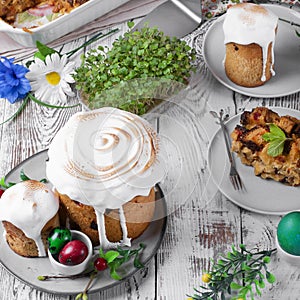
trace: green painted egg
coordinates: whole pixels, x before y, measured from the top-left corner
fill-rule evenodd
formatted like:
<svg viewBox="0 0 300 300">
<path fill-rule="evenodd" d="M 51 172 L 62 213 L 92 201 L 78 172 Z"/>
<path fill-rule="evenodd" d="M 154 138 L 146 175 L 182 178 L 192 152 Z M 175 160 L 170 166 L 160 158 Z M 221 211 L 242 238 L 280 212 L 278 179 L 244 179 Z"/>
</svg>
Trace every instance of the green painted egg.
<svg viewBox="0 0 300 300">
<path fill-rule="evenodd" d="M 288 253 L 294 255 L 300 256 L 300 212 L 296 211 L 298 212 L 293 212 L 289 213 L 282 218 L 278 225 L 277 230 L 277 236 L 278 242 L 281 248 Z"/>
<path fill-rule="evenodd" d="M 65 245 L 66 244 L 72 240 L 72 237 L 70 229 L 59 227 L 53 229 L 48 237 L 48 244 L 49 250 L 52 255 L 55 255 L 59 253 L 60 251 Z"/>
</svg>

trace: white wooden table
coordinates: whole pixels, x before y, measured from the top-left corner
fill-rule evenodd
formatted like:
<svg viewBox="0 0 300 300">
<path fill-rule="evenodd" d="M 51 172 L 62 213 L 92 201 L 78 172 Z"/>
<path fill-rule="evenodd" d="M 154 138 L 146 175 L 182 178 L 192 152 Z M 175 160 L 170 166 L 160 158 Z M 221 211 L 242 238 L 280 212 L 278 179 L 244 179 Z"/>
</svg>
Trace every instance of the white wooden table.
<svg viewBox="0 0 300 300">
<path fill-rule="evenodd" d="M 300 93 L 280 98 L 265 99 L 248 97 L 232 91 L 220 84 L 206 68 L 199 50 L 197 72 L 193 76 L 185 95 L 179 103 L 168 105 L 160 112 L 146 117 L 152 122 L 159 117 L 159 131 L 169 158 L 169 173 L 161 185 L 165 194 L 169 212 L 166 233 L 160 249 L 147 267 L 128 280 L 113 288 L 90 296 L 89 299 L 142 299 L 181 300 L 193 293 L 193 287 L 199 287 L 203 270 L 209 269 L 210 257 L 216 257 L 218 253 L 230 250 L 231 245 L 243 243 L 250 247 L 275 248 L 276 227 L 281 216 L 262 215 L 241 209 L 223 196 L 212 183 L 207 164 L 207 150 L 211 137 L 218 128 L 208 111 L 222 108 L 231 116 L 260 105 L 286 107 L 300 110 Z M 72 114 L 81 109 L 80 107 L 71 109 L 49 109 L 30 102 L 18 118 L 0 127 L 0 176 L 4 175 L 23 160 L 41 150 L 46 149 L 56 133 Z M 276 254 L 270 265 L 270 269 L 278 279 L 275 284 L 266 286 L 261 299 L 300 299 L 300 268 L 285 264 Z M 44 293 L 24 284 L 13 276 L 0 266 L 0 300 L 65 300 L 74 298 Z M 0 119 L 7 119 L 17 108 L 6 101 L 0 101 Z M 201 50 L 201 44 L 207 28 L 205 23 L 198 31 L 197 38 L 189 38 L 189 43 Z M 84 38 L 65 45 L 64 49 L 67 51 L 81 44 Z M 109 45 L 118 34 L 99 43 Z M 209 197 L 204 196 L 208 187 Z M 79 61 L 79 56 L 75 56 L 75 60 Z M 120 26 L 125 31 L 126 25 Z M 174 193 L 174 182 L 176 182 L 176 188 Z"/>
</svg>

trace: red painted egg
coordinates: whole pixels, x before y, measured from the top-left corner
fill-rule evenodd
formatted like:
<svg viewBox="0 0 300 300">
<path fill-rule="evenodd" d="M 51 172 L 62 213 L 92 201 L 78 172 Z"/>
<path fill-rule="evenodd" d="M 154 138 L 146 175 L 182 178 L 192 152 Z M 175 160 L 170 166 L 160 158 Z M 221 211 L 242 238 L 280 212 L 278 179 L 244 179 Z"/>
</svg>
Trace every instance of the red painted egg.
<svg viewBox="0 0 300 300">
<path fill-rule="evenodd" d="M 58 257 L 59 262 L 65 265 L 70 265 L 70 266 L 79 264 L 83 262 L 86 258 L 88 254 L 88 249 L 85 243 L 79 240 L 73 240 L 69 242 L 62 248 L 62 249 L 59 254 Z"/>
</svg>

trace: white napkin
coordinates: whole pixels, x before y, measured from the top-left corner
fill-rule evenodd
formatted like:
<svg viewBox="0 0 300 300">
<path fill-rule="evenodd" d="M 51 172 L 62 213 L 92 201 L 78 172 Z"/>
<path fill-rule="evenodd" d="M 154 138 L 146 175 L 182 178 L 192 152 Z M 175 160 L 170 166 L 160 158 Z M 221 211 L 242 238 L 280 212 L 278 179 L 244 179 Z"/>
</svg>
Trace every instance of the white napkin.
<svg viewBox="0 0 300 300">
<path fill-rule="evenodd" d="M 77 30 L 66 35 L 48 44 L 48 46 L 53 48 L 69 42 L 75 39 L 95 33 L 100 31 L 104 29 L 126 21 L 132 19 L 144 16 L 146 15 L 155 8 L 167 0 L 132 0 L 119 7 L 105 15 L 82 27 Z M 13 40 L 5 34 L 0 32 L 0 56 L 15 57 L 15 61 L 19 61 L 23 59 L 28 57 L 35 52 L 36 52 L 36 48 L 27 48 L 19 44 Z"/>
</svg>

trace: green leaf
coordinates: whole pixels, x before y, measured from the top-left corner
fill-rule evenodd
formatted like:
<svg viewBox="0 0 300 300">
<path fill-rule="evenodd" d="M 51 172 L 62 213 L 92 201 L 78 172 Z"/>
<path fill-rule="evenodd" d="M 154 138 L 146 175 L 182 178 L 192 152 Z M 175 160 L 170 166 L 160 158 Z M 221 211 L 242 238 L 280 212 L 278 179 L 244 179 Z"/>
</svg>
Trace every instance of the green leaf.
<svg viewBox="0 0 300 300">
<path fill-rule="evenodd" d="M 240 289 L 244 287 L 235 282 L 231 282 L 230 285 L 231 289 L 235 290 L 239 290 Z"/>
<path fill-rule="evenodd" d="M 283 154 L 282 153 L 284 149 L 284 144 L 285 140 L 281 140 L 277 139 L 279 140 L 273 140 L 273 141 L 269 143 L 267 152 L 269 156 L 275 157 L 281 154 Z"/>
<path fill-rule="evenodd" d="M 105 253 L 103 258 L 107 261 L 108 265 L 109 264 L 115 260 L 119 255 L 119 252 L 117 251 L 111 250 L 109 251 L 108 251 Z"/>
<path fill-rule="evenodd" d="M 261 278 L 258 282 L 258 284 L 260 288 L 264 288 L 265 286 L 265 284 L 263 280 Z"/>
<path fill-rule="evenodd" d="M 0 185 L 3 189 L 7 189 L 8 187 L 6 183 L 5 182 L 5 176 L 3 176 L 0 180 Z"/>
<path fill-rule="evenodd" d="M 278 126 L 274 124 L 270 124 L 269 126 L 270 132 L 263 134 L 262 137 L 266 142 L 269 142 L 268 148 L 267 152 L 269 156 L 275 157 L 283 153 L 284 148 L 284 144 L 287 138 L 283 130 L 278 127 Z"/>
<path fill-rule="evenodd" d="M 268 282 L 272 284 L 272 282 L 273 284 L 276 280 L 275 276 L 271 273 L 267 271 L 266 274 L 266 278 Z"/>
<path fill-rule="evenodd" d="M 263 139 L 267 140 L 265 141 L 270 141 L 274 139 L 284 139 L 286 138 L 285 134 L 281 128 L 276 125 L 272 123 L 269 125 L 270 132 L 263 135 Z"/>
<path fill-rule="evenodd" d="M 268 263 L 269 263 L 271 259 L 270 258 L 269 256 L 265 256 L 263 259 L 263 262 L 267 264 Z"/>
<path fill-rule="evenodd" d="M 21 170 L 20 173 L 20 178 L 22 181 L 26 181 L 31 179 L 25 174 L 23 170 Z"/>
<path fill-rule="evenodd" d="M 134 27 L 135 23 L 133 21 L 129 21 L 128 20 L 127 25 L 130 29 Z"/>
<path fill-rule="evenodd" d="M 110 271 L 110 275 L 113 279 L 117 280 L 121 280 L 123 278 L 117 273 L 115 268 L 112 268 Z"/>
<path fill-rule="evenodd" d="M 134 267 L 137 268 L 144 268 L 145 267 L 143 263 L 142 264 L 137 256 L 135 256 L 134 261 Z"/>
<path fill-rule="evenodd" d="M 44 61 L 45 61 L 46 56 L 50 55 L 57 52 L 53 49 L 49 47 L 38 41 L 36 41 L 36 46 L 39 51 L 35 53 L 34 57 L 37 57 Z"/>
</svg>

